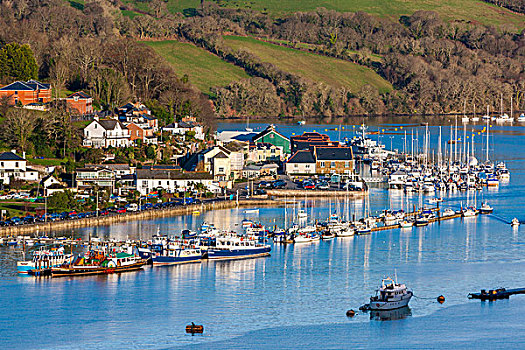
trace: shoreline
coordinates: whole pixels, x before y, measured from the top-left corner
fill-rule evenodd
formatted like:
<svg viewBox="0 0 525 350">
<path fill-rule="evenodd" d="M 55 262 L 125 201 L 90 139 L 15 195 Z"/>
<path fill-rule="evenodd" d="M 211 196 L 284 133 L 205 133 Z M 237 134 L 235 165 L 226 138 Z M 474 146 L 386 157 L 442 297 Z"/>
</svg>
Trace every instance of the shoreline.
<svg viewBox="0 0 525 350">
<path fill-rule="evenodd" d="M 282 199 L 286 197 L 301 197 L 306 196 L 310 198 L 321 198 L 347 196 L 352 199 L 361 198 L 368 192 L 364 191 L 354 192 L 338 191 L 318 191 L 306 192 L 303 190 L 268 190 L 268 198 L 259 198 L 235 200 L 224 200 L 213 202 L 198 204 L 194 204 L 180 207 L 133 212 L 117 215 L 70 220 L 41 223 L 14 226 L 0 227 L 0 237 L 4 237 L 45 232 L 75 228 L 103 226 L 121 222 L 144 220 L 166 217 L 171 217 L 183 215 L 189 215 L 196 210 L 201 212 L 222 209 L 229 209 L 237 207 L 270 206 L 282 206 L 286 204 Z"/>
<path fill-rule="evenodd" d="M 23 234 L 29 234 L 84 227 L 93 227 L 114 224 L 114 223 L 152 219 L 166 217 L 171 217 L 183 215 L 189 215 L 196 210 L 201 212 L 222 209 L 228 209 L 237 207 L 263 206 L 278 205 L 284 205 L 284 202 L 276 201 L 272 199 L 258 199 L 239 200 L 238 203 L 234 200 L 189 205 L 181 207 L 172 208 L 129 213 L 118 215 L 59 221 L 16 226 L 0 227 L 0 237 L 16 236 Z"/>
</svg>

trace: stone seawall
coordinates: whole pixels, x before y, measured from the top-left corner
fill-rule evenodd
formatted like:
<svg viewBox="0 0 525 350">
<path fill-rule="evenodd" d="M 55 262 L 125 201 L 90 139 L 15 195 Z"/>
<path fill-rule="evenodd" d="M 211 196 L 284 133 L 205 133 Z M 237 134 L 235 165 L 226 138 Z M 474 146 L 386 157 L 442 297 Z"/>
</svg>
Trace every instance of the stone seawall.
<svg viewBox="0 0 525 350">
<path fill-rule="evenodd" d="M 75 228 L 108 225 L 115 223 L 142 220 L 144 220 L 182 215 L 188 215 L 195 211 L 202 212 L 212 210 L 233 208 L 237 206 L 237 202 L 234 200 L 230 201 L 221 201 L 163 209 L 142 211 L 143 212 L 130 213 L 100 217 L 61 221 L 14 226 L 0 227 L 0 237 L 7 236 L 28 235 Z M 284 205 L 284 203 L 270 199 L 252 199 L 248 200 L 239 200 L 238 207 L 263 206 L 277 206 Z"/>
</svg>

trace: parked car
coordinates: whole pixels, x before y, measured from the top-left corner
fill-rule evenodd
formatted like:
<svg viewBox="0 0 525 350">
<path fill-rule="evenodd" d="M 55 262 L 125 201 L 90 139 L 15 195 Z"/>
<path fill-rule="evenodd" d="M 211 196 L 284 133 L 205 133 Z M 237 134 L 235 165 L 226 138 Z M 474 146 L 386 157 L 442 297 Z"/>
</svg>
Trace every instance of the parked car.
<svg viewBox="0 0 525 350">
<path fill-rule="evenodd" d="M 119 214 L 121 214 L 126 213 L 126 209 L 124 208 L 119 208 L 115 211 Z"/>
<path fill-rule="evenodd" d="M 317 189 L 323 190 L 327 190 L 330 189 L 330 185 L 326 182 L 320 182 L 316 185 Z"/>
<path fill-rule="evenodd" d="M 139 208 L 138 204 L 134 203 L 130 203 L 132 204 L 127 205 L 127 211 L 131 212 L 135 212 L 139 210 Z"/>
<path fill-rule="evenodd" d="M 286 187 L 287 183 L 283 180 L 276 180 L 272 182 L 272 187 L 275 189 L 281 189 Z"/>
<path fill-rule="evenodd" d="M 303 189 L 315 189 L 316 187 L 314 183 L 309 181 L 305 181 L 304 183 L 303 181 Z"/>
</svg>

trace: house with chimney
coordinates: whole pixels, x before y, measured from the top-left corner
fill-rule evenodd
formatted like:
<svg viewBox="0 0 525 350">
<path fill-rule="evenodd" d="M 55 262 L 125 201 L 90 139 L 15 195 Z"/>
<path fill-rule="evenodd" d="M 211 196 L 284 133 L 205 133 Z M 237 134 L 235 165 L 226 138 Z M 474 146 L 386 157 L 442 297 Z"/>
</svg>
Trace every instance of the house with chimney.
<svg viewBox="0 0 525 350">
<path fill-rule="evenodd" d="M 31 104 L 44 104 L 51 101 L 51 88 L 50 84 L 45 84 L 34 80 L 30 80 L 25 82 L 21 81 L 17 81 L 0 88 L 0 99 L 7 99 L 9 105 L 20 105 L 25 106 Z"/>
<path fill-rule="evenodd" d="M 126 147 L 131 146 L 130 135 L 130 130 L 119 121 L 114 119 L 99 120 L 95 119 L 88 125 L 84 129 L 84 135 L 83 146 L 95 148 L 120 147 Z"/>
<path fill-rule="evenodd" d="M 2 184 L 9 185 L 12 180 L 35 181 L 39 181 L 39 175 L 38 171 L 27 166 L 27 161 L 25 158 L 25 152 L 20 155 L 16 153 L 13 149 L 11 152 L 6 152 L 0 153 L 0 181 Z"/>
</svg>

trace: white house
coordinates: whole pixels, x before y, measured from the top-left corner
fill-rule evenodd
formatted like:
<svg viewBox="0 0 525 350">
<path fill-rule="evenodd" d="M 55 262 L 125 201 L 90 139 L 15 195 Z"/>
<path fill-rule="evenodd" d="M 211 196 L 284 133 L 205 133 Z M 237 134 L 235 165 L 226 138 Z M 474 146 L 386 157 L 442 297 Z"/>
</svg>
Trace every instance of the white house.
<svg viewBox="0 0 525 350">
<path fill-rule="evenodd" d="M 204 140 L 205 136 L 203 126 L 199 125 L 192 122 L 187 122 L 181 121 L 181 122 L 169 124 L 162 128 L 162 131 L 169 132 L 173 135 L 177 134 L 180 135 L 184 135 L 188 132 L 195 132 L 195 139 Z"/>
<path fill-rule="evenodd" d="M 294 174 L 316 174 L 316 161 L 312 153 L 308 150 L 299 150 L 293 155 L 289 158 L 285 165 L 285 171 L 287 175 Z"/>
<path fill-rule="evenodd" d="M 16 154 L 14 150 L 10 152 L 5 152 L 0 154 L 0 180 L 5 184 L 9 184 L 11 178 L 19 180 L 30 181 L 38 181 L 39 177 L 38 171 L 35 170 L 27 166 L 27 162 L 25 158 L 25 152 L 22 157 Z"/>
<path fill-rule="evenodd" d="M 87 147 L 99 148 L 114 147 L 127 147 L 131 145 L 130 136 L 130 131 L 119 121 L 112 119 L 105 120 L 95 120 L 84 128 L 84 138 L 83 145 Z"/>
<path fill-rule="evenodd" d="M 200 172 L 184 173 L 179 170 L 149 169 L 137 169 L 136 175 L 137 187 L 137 191 L 144 195 L 157 190 L 162 189 L 169 193 L 175 193 L 181 190 L 189 190 L 199 183 L 205 186 L 209 191 L 218 193 L 222 190 L 215 181 L 212 174 L 205 172 Z"/>
</svg>

